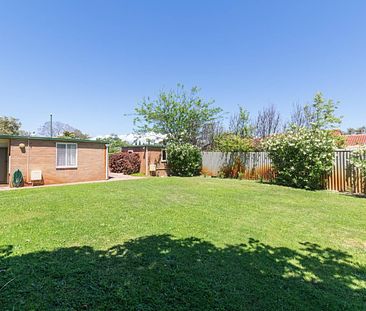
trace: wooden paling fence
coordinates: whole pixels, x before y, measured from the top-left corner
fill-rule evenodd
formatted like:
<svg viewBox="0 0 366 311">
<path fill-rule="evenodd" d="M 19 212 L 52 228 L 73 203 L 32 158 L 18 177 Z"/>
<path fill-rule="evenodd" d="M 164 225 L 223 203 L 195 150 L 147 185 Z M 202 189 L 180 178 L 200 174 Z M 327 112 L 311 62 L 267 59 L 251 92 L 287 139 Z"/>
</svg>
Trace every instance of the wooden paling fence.
<svg viewBox="0 0 366 311">
<path fill-rule="evenodd" d="M 225 167 L 231 165 L 239 158 L 244 168 L 244 173 L 242 178 L 247 179 L 262 180 L 270 180 L 274 175 L 271 160 L 266 152 L 229 153 L 217 152 L 202 152 L 202 169 L 205 174 L 213 176 L 218 176 Z M 333 168 L 332 172 L 324 178 L 324 187 L 329 190 L 344 192 L 363 193 L 364 186 L 363 179 L 361 172 L 350 163 L 351 154 L 352 152 L 348 150 L 337 150 L 335 153 Z"/>
</svg>

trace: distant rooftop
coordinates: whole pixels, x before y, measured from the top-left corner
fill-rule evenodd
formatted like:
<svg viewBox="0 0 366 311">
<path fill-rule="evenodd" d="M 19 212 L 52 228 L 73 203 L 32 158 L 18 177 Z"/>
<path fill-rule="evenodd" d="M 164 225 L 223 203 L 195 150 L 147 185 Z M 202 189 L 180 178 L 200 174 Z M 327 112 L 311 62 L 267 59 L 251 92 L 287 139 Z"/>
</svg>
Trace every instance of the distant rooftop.
<svg viewBox="0 0 366 311">
<path fill-rule="evenodd" d="M 351 135 L 344 135 L 346 144 L 346 146 L 351 147 L 351 146 L 355 146 L 366 145 L 366 134 L 353 134 Z"/>
</svg>

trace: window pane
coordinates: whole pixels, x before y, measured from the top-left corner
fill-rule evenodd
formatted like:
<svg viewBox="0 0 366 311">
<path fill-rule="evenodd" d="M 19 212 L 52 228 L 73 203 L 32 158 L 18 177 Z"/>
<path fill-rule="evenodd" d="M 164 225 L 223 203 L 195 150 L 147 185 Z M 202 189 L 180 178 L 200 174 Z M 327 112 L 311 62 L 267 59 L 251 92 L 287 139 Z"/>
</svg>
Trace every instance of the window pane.
<svg viewBox="0 0 366 311">
<path fill-rule="evenodd" d="M 57 166 L 63 167 L 61 166 L 66 166 L 66 144 L 57 144 Z"/>
<path fill-rule="evenodd" d="M 68 144 L 67 147 L 67 166 L 76 166 L 76 145 L 74 144 Z"/>
</svg>

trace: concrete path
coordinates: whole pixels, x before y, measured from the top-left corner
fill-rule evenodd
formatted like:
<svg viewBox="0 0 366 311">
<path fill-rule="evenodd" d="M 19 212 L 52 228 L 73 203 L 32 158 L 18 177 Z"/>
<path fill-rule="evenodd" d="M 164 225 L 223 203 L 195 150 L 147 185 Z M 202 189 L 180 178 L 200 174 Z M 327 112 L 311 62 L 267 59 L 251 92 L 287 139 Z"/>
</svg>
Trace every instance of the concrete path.
<svg viewBox="0 0 366 311">
<path fill-rule="evenodd" d="M 17 188 L 12 188 L 7 185 L 0 185 L 0 191 L 11 190 L 31 189 L 49 187 L 65 186 L 70 185 L 86 184 L 107 182 L 120 181 L 128 180 L 141 179 L 146 178 L 144 177 L 127 175 L 115 173 L 110 173 L 109 175 L 109 179 L 107 180 L 92 181 L 80 182 L 71 183 L 55 184 L 48 185 L 32 186 L 28 186 Z"/>
</svg>

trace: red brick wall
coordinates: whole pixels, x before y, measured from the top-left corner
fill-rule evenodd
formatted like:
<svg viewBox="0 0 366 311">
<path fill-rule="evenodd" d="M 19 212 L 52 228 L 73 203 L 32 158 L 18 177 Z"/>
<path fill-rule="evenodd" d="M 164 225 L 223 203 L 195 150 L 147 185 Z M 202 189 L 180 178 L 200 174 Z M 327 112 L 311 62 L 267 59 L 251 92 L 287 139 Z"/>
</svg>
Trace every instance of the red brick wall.
<svg viewBox="0 0 366 311">
<path fill-rule="evenodd" d="M 149 170 L 149 165 L 152 164 L 156 164 L 157 170 L 157 172 L 156 172 L 158 176 L 166 176 L 168 175 L 166 162 L 161 162 L 161 149 L 163 148 L 155 147 L 148 147 L 148 159 L 147 170 Z M 141 147 L 138 146 L 134 147 L 123 147 L 123 151 L 126 152 L 130 150 L 131 150 L 135 153 L 137 153 L 140 157 L 140 173 L 146 174 L 146 155 L 144 147 Z"/>
<path fill-rule="evenodd" d="M 52 184 L 101 180 L 106 179 L 106 168 L 105 146 L 102 144 L 90 142 L 77 142 L 77 149 L 78 156 L 77 161 L 77 168 L 70 168 L 60 169 L 56 168 L 56 141 L 29 140 L 29 148 L 27 140 L 17 139 L 12 139 L 10 143 L 10 178 L 12 177 L 15 170 L 19 169 L 23 174 L 26 181 L 30 181 L 30 174 L 32 170 L 41 170 L 45 184 Z M 19 146 L 20 143 L 24 143 L 26 147 L 22 150 Z M 27 157 L 29 160 L 28 171 L 27 170 Z"/>
</svg>

